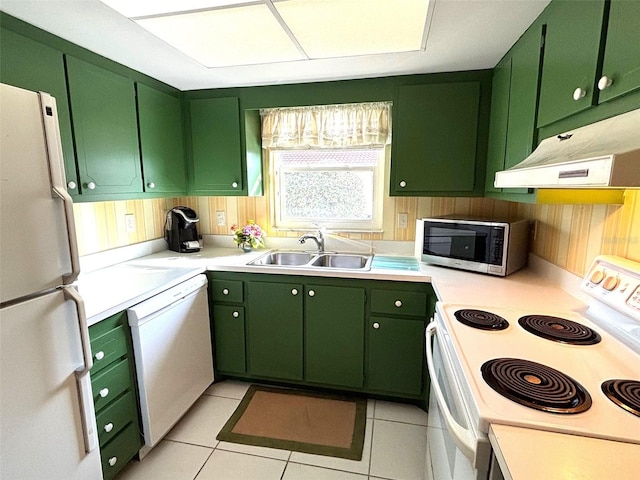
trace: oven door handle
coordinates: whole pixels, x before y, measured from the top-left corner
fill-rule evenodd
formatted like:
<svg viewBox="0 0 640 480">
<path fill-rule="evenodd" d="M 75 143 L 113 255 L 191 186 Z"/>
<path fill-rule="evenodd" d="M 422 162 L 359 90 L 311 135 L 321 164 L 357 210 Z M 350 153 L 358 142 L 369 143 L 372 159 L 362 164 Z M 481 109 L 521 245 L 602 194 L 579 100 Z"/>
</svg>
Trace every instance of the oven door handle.
<svg viewBox="0 0 640 480">
<path fill-rule="evenodd" d="M 461 452 L 475 464 L 476 458 L 476 444 L 473 433 L 469 430 L 461 426 L 454 418 L 449 409 L 437 379 L 433 358 L 432 340 L 436 333 L 436 326 L 435 322 L 431 322 L 426 329 L 426 357 L 428 369 L 431 379 L 431 384 L 436 397 L 436 400 L 445 420 L 447 428 Z"/>
</svg>

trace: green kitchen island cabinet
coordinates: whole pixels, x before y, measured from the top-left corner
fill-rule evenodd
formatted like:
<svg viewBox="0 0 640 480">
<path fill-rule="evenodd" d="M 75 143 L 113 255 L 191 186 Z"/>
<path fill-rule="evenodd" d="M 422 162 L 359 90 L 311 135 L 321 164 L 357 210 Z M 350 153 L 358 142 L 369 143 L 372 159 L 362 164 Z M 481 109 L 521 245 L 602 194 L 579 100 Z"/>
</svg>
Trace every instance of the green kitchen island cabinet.
<svg viewBox="0 0 640 480">
<path fill-rule="evenodd" d="M 400 86 L 397 105 L 394 105 L 394 128 L 391 159 L 391 177 L 390 194 L 411 196 L 440 195 L 472 195 L 476 186 L 477 140 L 480 97 L 480 82 L 461 82 L 456 83 Z"/>
<path fill-rule="evenodd" d="M 252 375 L 289 380 L 303 380 L 303 286 L 298 283 L 275 283 L 250 280 L 246 282 L 247 290 L 247 334 L 248 370 Z"/>
<path fill-rule="evenodd" d="M 79 188 L 82 195 L 88 197 L 109 194 L 133 194 L 142 192 L 142 176 L 140 160 L 134 83 L 130 79 L 95 65 L 66 55 L 67 73 L 77 165 L 80 182 Z"/>
<path fill-rule="evenodd" d="M 186 165 L 182 126 L 182 113 L 181 102 L 179 98 L 141 83 L 136 83 L 139 131 L 144 181 L 144 191 L 150 193 L 182 195 L 186 194 Z"/>
<path fill-rule="evenodd" d="M 214 345 L 213 351 L 214 359 L 214 367 L 217 372 L 230 375 L 245 375 L 247 370 L 246 364 L 245 325 L 244 282 L 231 278 L 214 278 L 210 276 L 208 285 L 209 291 L 212 341 Z"/>
</svg>

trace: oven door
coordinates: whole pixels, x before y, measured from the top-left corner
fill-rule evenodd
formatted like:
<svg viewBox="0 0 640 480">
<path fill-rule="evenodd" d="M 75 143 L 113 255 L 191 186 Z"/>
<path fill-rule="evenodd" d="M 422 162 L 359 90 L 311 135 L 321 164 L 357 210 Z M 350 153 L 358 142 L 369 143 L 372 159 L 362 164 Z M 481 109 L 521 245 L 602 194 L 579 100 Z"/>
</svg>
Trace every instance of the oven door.
<svg viewBox="0 0 640 480">
<path fill-rule="evenodd" d="M 468 408 L 465 404 L 463 395 L 456 378 L 450 356 L 436 334 L 438 327 L 434 321 L 427 326 L 426 341 L 426 350 L 427 364 L 431 380 L 431 388 L 429 405 L 427 443 L 427 459 L 426 470 L 428 480 L 487 480 L 490 463 L 491 449 L 488 437 L 474 429 Z"/>
</svg>

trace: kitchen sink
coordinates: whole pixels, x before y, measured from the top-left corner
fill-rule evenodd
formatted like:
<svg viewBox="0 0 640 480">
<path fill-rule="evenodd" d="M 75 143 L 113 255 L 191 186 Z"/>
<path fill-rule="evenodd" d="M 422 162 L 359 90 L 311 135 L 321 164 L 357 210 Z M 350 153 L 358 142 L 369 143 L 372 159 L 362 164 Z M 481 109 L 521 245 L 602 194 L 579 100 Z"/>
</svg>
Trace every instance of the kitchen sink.
<svg viewBox="0 0 640 480">
<path fill-rule="evenodd" d="M 315 253 L 296 251 L 271 251 L 247 263 L 247 265 L 262 266 L 279 266 L 296 267 L 314 269 L 327 268 L 357 270 L 366 270 L 370 269 L 372 259 L 373 255 L 350 254 L 344 253 L 323 253 L 319 254 Z"/>
</svg>

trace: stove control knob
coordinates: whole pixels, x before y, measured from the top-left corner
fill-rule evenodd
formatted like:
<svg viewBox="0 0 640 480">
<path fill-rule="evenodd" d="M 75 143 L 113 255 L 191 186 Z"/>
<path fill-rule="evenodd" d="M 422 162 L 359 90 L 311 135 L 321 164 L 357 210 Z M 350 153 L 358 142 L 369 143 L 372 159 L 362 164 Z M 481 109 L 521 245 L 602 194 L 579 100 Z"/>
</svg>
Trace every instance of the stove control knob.
<svg viewBox="0 0 640 480">
<path fill-rule="evenodd" d="M 592 273 L 590 277 L 590 281 L 594 284 L 599 284 L 605 277 L 605 273 L 601 270 L 597 270 Z"/>
<path fill-rule="evenodd" d="M 616 289 L 620 282 L 620 279 L 617 277 L 609 276 L 604 280 L 603 287 L 605 290 L 612 291 Z"/>
</svg>

